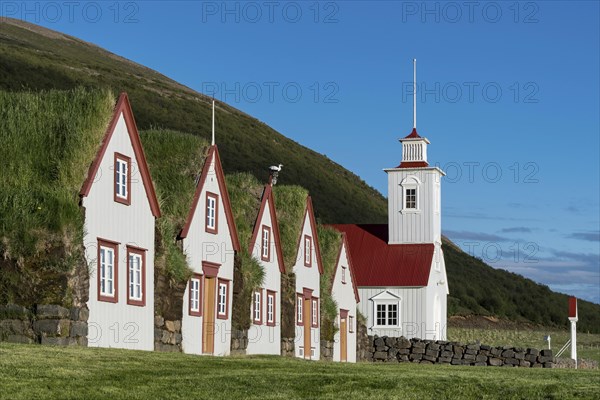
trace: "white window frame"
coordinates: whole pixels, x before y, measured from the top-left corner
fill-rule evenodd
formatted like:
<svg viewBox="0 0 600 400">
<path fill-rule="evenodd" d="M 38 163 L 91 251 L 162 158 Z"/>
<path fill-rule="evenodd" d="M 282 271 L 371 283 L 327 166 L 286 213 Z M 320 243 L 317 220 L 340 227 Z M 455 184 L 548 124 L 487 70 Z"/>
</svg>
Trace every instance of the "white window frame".
<svg viewBox="0 0 600 400">
<path fill-rule="evenodd" d="M 143 277 L 143 258 L 141 254 L 134 252 L 129 252 L 129 258 L 128 263 L 129 269 L 128 273 L 129 273 L 129 300 L 142 301 L 143 299 L 143 283 L 142 285 Z M 135 259 L 137 262 L 137 269 L 136 266 Z M 138 292 L 136 295 L 136 288 Z"/>
<path fill-rule="evenodd" d="M 419 179 L 415 176 L 409 176 L 404 179 L 400 185 L 402 189 L 401 190 L 401 213 L 419 213 L 421 212 L 419 204 L 420 204 L 420 189 L 421 183 Z M 414 197 L 415 195 L 414 206 L 416 207 L 407 207 L 407 190 L 414 190 Z"/>
<path fill-rule="evenodd" d="M 261 255 L 263 260 L 270 260 L 270 228 L 266 226 L 262 226 L 262 244 Z"/>
<path fill-rule="evenodd" d="M 349 333 L 354 333 L 354 316 L 348 316 L 348 327 Z"/>
<path fill-rule="evenodd" d="M 374 300 L 373 313 L 373 328 L 400 328 L 400 299 L 396 300 Z M 385 307 L 385 314 L 384 318 L 386 323 L 382 325 L 379 324 L 378 309 L 380 305 Z M 389 311 L 390 306 L 396 306 L 396 324 L 389 324 L 390 316 L 390 309 Z"/>
<path fill-rule="evenodd" d="M 190 279 L 190 311 L 196 313 L 200 313 L 200 277 L 194 277 Z"/>
<path fill-rule="evenodd" d="M 312 239 L 310 236 L 306 235 L 304 237 L 304 265 L 308 267 L 312 266 Z"/>
<path fill-rule="evenodd" d="M 296 299 L 297 304 L 296 307 L 296 318 L 297 324 L 302 324 L 303 322 L 303 304 L 304 300 L 303 296 L 297 294 Z"/>
<path fill-rule="evenodd" d="M 104 297 L 115 297 L 115 263 L 116 261 L 114 248 L 105 246 L 100 246 L 100 285 L 99 289 L 100 291 L 100 295 Z M 111 263 L 108 263 L 107 256 L 110 252 L 111 256 Z M 107 286 L 110 284 L 111 291 L 106 290 Z M 110 278 L 108 275 L 108 271 L 110 271 Z"/>
<path fill-rule="evenodd" d="M 116 197 L 121 198 L 119 199 L 127 200 L 129 195 L 128 190 L 128 174 L 129 162 L 117 155 L 116 159 L 116 163 L 115 167 L 116 169 L 115 173 L 116 181 L 115 180 Z"/>
<path fill-rule="evenodd" d="M 265 322 L 272 324 L 275 322 L 275 295 L 276 294 L 267 292 L 267 321 Z"/>
<path fill-rule="evenodd" d="M 341 282 L 342 284 L 346 284 L 346 269 L 348 269 L 344 266 L 342 266 L 341 269 L 342 269 L 341 278 Z"/>
<path fill-rule="evenodd" d="M 256 323 L 262 323 L 262 289 L 254 292 L 253 301 L 253 321 Z"/>
<path fill-rule="evenodd" d="M 311 305 L 312 311 L 311 318 L 312 316 L 311 326 L 315 328 L 318 327 L 318 310 L 319 312 L 318 307 L 319 301 L 316 297 L 311 299 Z"/>
<path fill-rule="evenodd" d="M 227 314 L 227 283 L 225 282 L 219 282 L 218 286 L 218 306 L 217 308 L 219 317 L 220 316 L 226 316 Z"/>
<path fill-rule="evenodd" d="M 216 234 L 218 231 L 218 206 L 219 196 L 214 193 L 206 192 L 205 217 L 205 229 L 207 232 Z"/>
</svg>

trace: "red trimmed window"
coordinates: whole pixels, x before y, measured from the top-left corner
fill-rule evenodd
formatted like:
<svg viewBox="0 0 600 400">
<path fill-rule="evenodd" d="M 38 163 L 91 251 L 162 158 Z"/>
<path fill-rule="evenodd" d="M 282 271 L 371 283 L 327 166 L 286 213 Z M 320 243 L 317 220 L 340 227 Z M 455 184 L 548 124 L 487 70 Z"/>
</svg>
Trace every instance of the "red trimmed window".
<svg viewBox="0 0 600 400">
<path fill-rule="evenodd" d="M 346 284 L 346 267 L 342 266 L 341 275 L 341 280 L 342 284 Z"/>
<path fill-rule="evenodd" d="M 296 305 L 296 319 L 297 325 L 302 325 L 303 323 L 303 295 L 301 294 L 297 294 Z"/>
<path fill-rule="evenodd" d="M 97 273 L 98 281 L 98 301 L 117 303 L 118 301 L 118 243 L 98 239 L 98 255 L 97 260 L 98 269 Z"/>
<path fill-rule="evenodd" d="M 304 265 L 308 267 L 311 267 L 312 263 L 312 239 L 310 236 L 306 235 L 304 237 Z"/>
<path fill-rule="evenodd" d="M 263 225 L 262 227 L 261 244 L 261 259 L 264 261 L 270 261 L 270 247 L 271 228 Z"/>
<path fill-rule="evenodd" d="M 318 299 L 313 297 L 311 302 L 312 306 L 312 327 L 316 328 L 319 326 L 318 303 Z"/>
<path fill-rule="evenodd" d="M 228 319 L 228 301 L 229 285 L 229 281 L 221 279 L 218 279 L 217 304 L 217 319 Z"/>
<path fill-rule="evenodd" d="M 131 204 L 130 192 L 131 186 L 131 158 L 119 153 L 114 153 L 114 201 L 127 205 Z"/>
<path fill-rule="evenodd" d="M 201 303 L 202 293 L 202 289 L 201 285 L 202 281 L 202 276 L 198 274 L 194 274 L 189 282 L 189 316 L 202 316 L 202 307 Z"/>
<path fill-rule="evenodd" d="M 145 296 L 145 277 L 146 273 L 145 258 L 146 250 L 127 246 L 127 263 L 128 289 L 127 304 L 138 306 L 145 306 L 146 299 Z"/>
<path fill-rule="evenodd" d="M 219 196 L 213 193 L 207 192 L 206 197 L 206 215 L 205 228 L 206 232 L 217 234 L 218 230 L 218 200 Z"/>
<path fill-rule="evenodd" d="M 275 326 L 276 322 L 276 306 L 275 302 L 276 298 L 276 293 L 272 291 L 267 291 L 267 303 L 266 320 L 266 324 L 269 326 Z"/>
<path fill-rule="evenodd" d="M 253 320 L 254 324 L 261 325 L 262 323 L 262 289 L 258 289 L 260 290 L 254 292 L 253 297 Z"/>
<path fill-rule="evenodd" d="M 354 331 L 354 317 L 352 316 L 348 316 L 348 328 L 350 333 L 353 333 Z"/>
</svg>

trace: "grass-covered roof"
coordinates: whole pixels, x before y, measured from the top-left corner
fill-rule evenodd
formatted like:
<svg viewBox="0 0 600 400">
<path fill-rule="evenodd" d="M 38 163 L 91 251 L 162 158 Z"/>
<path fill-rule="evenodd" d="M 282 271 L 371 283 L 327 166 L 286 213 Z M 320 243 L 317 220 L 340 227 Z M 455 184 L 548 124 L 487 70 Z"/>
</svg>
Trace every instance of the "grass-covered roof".
<svg viewBox="0 0 600 400">
<path fill-rule="evenodd" d="M 83 214 L 79 206 L 79 191 L 87 175 L 88 169 L 96 154 L 111 118 L 116 98 L 109 90 L 77 89 L 67 91 L 11 92 L 0 91 L 0 129 L 2 140 L 0 148 L 0 255 L 21 268 L 11 277 L 5 268 L 0 281 L 0 302 L 15 301 L 8 286 L 21 287 L 20 291 L 27 292 L 27 286 L 23 286 L 23 276 L 33 280 L 41 275 L 32 272 L 39 269 L 65 273 L 70 271 L 82 253 L 83 229 Z M 52 301 L 61 301 L 60 294 L 56 293 Z M 45 296 L 38 293 L 38 299 Z M 28 300 L 20 299 L 23 304 Z"/>
<path fill-rule="evenodd" d="M 274 186 L 274 193 L 277 219 L 278 219 L 284 263 L 287 272 L 291 273 L 297 257 L 298 241 L 301 233 L 302 225 L 306 207 L 306 200 L 309 192 L 304 188 L 299 186 L 282 186 Z"/>
</svg>

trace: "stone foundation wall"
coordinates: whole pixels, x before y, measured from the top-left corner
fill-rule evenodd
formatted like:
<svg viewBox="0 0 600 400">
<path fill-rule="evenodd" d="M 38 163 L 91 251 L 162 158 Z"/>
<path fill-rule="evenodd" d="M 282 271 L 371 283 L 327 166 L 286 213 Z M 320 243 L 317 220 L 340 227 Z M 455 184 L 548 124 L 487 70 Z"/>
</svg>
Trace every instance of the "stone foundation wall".
<svg viewBox="0 0 600 400">
<path fill-rule="evenodd" d="M 233 330 L 231 338 L 231 345 L 230 349 L 231 355 L 245 355 L 248 345 L 248 330 Z"/>
<path fill-rule="evenodd" d="M 182 340 L 181 327 L 181 320 L 166 320 L 161 316 L 155 316 L 154 321 L 154 347 L 156 351 L 165 352 L 181 352 L 182 350 L 181 344 Z"/>
<path fill-rule="evenodd" d="M 34 343 L 52 345 L 74 345 L 87 346 L 88 324 L 89 310 L 85 307 L 74 307 L 68 309 L 58 305 L 38 305 L 30 309 L 18 305 L 11 304 L 7 305 L 0 305 L 0 341 L 4 341 L 16 343 Z"/>
<path fill-rule="evenodd" d="M 356 358 L 357 362 L 366 361 L 372 361 L 372 353 L 371 349 L 372 345 L 372 341 L 369 337 L 367 328 L 364 323 L 357 323 L 357 349 Z"/>
<path fill-rule="evenodd" d="M 405 338 L 369 336 L 370 347 L 367 353 L 367 360 L 377 362 L 409 362 L 427 364 L 442 364 L 480 366 L 527 367 L 540 368 L 552 368 L 554 364 L 551 350 L 540 350 L 532 348 L 527 349 L 511 347 L 495 347 L 477 344 L 465 344 L 457 342 L 423 340 L 414 338 L 410 340 Z"/>
<path fill-rule="evenodd" d="M 333 354 L 334 342 L 321 339 L 320 344 L 320 359 L 323 361 L 333 361 Z"/>
<path fill-rule="evenodd" d="M 282 356 L 291 357 L 295 357 L 295 338 L 283 338 L 282 336 L 281 341 L 281 354 Z"/>
</svg>

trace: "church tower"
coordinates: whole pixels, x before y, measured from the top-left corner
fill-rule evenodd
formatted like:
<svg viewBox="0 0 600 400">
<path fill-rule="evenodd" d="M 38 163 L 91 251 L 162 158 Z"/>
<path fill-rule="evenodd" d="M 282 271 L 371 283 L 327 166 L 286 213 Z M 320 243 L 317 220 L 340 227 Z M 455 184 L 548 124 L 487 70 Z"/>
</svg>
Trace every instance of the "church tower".
<svg viewBox="0 0 600 400">
<path fill-rule="evenodd" d="M 402 156 L 401 163 L 396 168 L 384 169 L 388 176 L 388 227 L 389 231 L 388 244 L 392 245 L 398 244 L 433 243 L 440 247 L 441 243 L 441 177 L 446 174 L 438 167 L 430 167 L 427 160 L 427 147 L 430 143 L 428 139 L 419 135 L 416 128 L 416 60 L 414 60 L 413 115 L 414 121 L 412 133 L 400 140 L 402 147 Z"/>
</svg>

